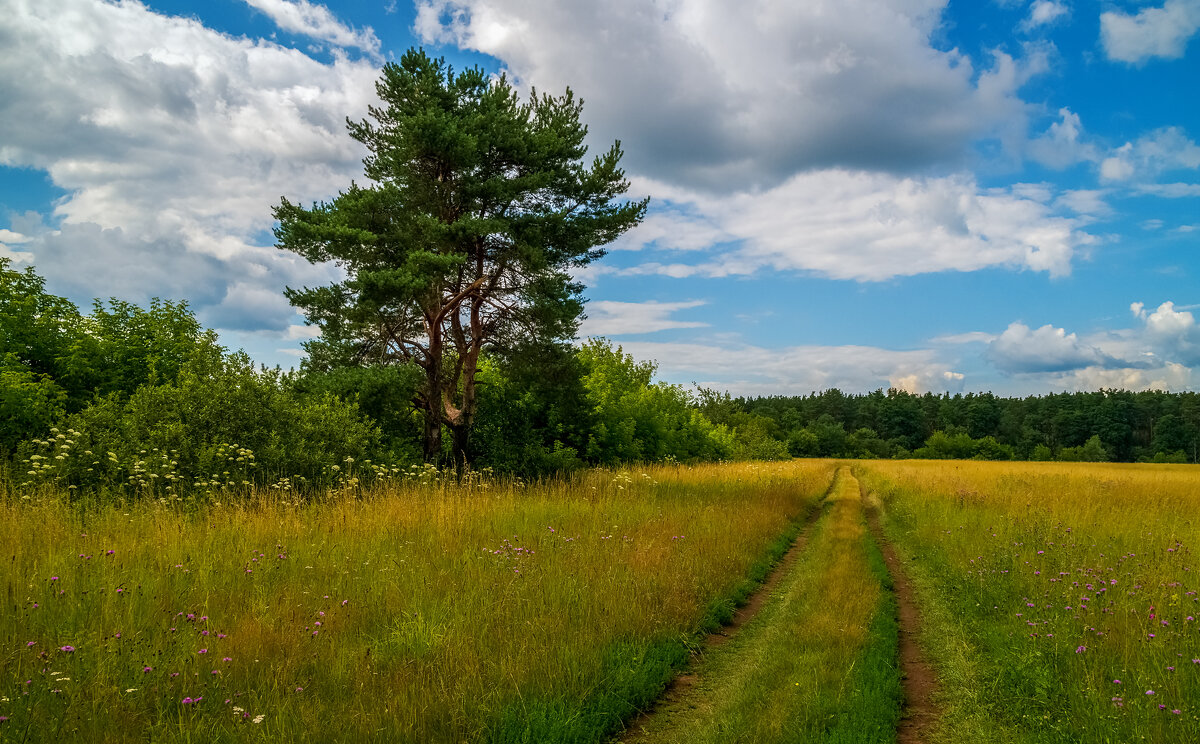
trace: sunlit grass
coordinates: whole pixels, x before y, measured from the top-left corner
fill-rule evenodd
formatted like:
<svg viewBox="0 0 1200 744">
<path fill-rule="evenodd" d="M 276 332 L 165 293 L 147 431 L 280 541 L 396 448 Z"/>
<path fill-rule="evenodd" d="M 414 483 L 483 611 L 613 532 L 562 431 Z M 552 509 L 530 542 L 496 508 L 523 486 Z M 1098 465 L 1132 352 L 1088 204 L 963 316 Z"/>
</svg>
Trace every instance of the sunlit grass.
<svg viewBox="0 0 1200 744">
<path fill-rule="evenodd" d="M 1200 741 L 1200 581 L 1192 548 L 1200 539 L 1200 471 L 1188 466 L 1013 463 L 873 462 L 861 467 L 862 482 L 879 494 L 885 505 L 885 528 L 907 560 L 927 619 L 925 641 L 943 678 L 945 711 L 941 741 L 1099 742 L 1108 741 Z"/>
<path fill-rule="evenodd" d="M 496 726 L 519 729 L 537 701 L 549 701 L 567 710 L 611 687 L 613 662 L 626 663 L 658 640 L 690 638 L 712 602 L 731 593 L 768 544 L 825 491 L 833 470 L 828 463 L 599 470 L 573 481 L 460 488 L 445 484 L 395 483 L 306 503 L 269 490 L 242 499 L 187 508 L 152 500 L 97 507 L 71 506 L 63 493 L 13 494 L 0 504 L 0 544 L 6 547 L 0 580 L 7 588 L 7 608 L 0 616 L 0 728 L 2 738 L 185 741 L 264 739 L 283 740 L 455 741 L 495 737 Z"/>
<path fill-rule="evenodd" d="M 874 621 L 879 610 L 893 613 L 888 629 L 894 632 L 894 605 L 880 602 L 887 594 L 880 580 L 886 577 L 876 551 L 877 567 L 871 564 L 873 545 L 867 531 L 858 483 L 847 472 L 840 476 L 795 567 L 781 580 L 772 599 L 732 642 L 715 650 L 700 671 L 700 687 L 686 710 L 659 723 L 641 740 L 669 742 L 783 742 L 836 740 L 850 742 L 891 741 L 899 703 L 898 674 L 892 658 L 872 659 L 878 666 L 869 675 L 891 679 L 891 686 L 880 695 L 862 695 L 865 678 L 854 671 L 870 644 L 882 641 L 894 656 L 895 638 L 875 638 Z M 871 679 L 878 688 L 888 687 Z"/>
</svg>

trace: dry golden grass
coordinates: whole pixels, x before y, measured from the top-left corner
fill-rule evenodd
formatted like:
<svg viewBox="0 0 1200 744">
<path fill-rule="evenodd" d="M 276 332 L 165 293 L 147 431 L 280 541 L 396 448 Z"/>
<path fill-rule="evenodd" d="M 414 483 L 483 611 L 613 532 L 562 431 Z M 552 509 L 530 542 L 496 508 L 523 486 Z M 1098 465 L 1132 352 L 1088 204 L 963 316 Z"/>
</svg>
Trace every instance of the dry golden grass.
<svg viewBox="0 0 1200 744">
<path fill-rule="evenodd" d="M 400 482 L 302 505 L 274 492 L 186 512 L 154 501 L 89 509 L 68 505 L 62 495 L 46 492 L 0 501 L 0 542 L 11 550 L 0 571 L 10 606 L 0 617 L 0 685 L 6 690 L 0 736 L 28 730 L 37 738 L 184 741 L 260 738 L 293 741 L 371 740 L 454 741 L 485 738 L 497 720 L 535 701 L 580 701 L 601 688 L 614 648 L 693 632 L 708 603 L 732 590 L 772 541 L 826 489 L 833 468 L 827 463 L 648 468 L 622 472 L 596 471 L 574 481 L 530 485 L 500 482 L 470 487 Z"/>
</svg>

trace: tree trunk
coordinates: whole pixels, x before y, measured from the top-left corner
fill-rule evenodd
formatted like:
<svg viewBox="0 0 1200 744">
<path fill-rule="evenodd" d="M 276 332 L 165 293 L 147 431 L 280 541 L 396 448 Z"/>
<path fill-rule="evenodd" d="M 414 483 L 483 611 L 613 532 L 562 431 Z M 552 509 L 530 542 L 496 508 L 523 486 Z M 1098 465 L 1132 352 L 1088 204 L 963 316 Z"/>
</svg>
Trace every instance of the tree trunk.
<svg viewBox="0 0 1200 744">
<path fill-rule="evenodd" d="M 425 366 L 426 380 L 423 411 L 424 425 L 423 457 L 426 463 L 438 465 L 442 455 L 443 393 L 442 364 L 443 345 L 440 324 L 430 323 L 427 316 L 427 325 L 429 341 L 428 354 Z"/>
<path fill-rule="evenodd" d="M 470 426 L 461 424 L 456 426 L 451 427 L 453 452 L 453 456 L 457 478 L 461 480 L 466 472 L 468 465 L 467 455 L 471 430 Z"/>
<path fill-rule="evenodd" d="M 441 427 L 441 412 L 436 409 L 436 404 L 426 406 L 424 412 L 423 460 L 427 463 L 437 464 L 442 452 Z"/>
</svg>

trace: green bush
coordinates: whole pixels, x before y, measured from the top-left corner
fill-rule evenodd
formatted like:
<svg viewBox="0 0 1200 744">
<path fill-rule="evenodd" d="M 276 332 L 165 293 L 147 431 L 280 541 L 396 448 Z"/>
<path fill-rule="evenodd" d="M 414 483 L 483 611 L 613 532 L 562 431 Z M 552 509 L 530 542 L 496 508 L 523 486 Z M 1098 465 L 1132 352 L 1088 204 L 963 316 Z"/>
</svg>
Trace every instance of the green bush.
<svg viewBox="0 0 1200 744">
<path fill-rule="evenodd" d="M 279 371 L 257 370 L 243 353 L 226 356 L 210 350 L 185 362 L 174 383 L 141 386 L 125 401 L 115 393 L 66 418 L 61 428 L 52 429 L 50 436 L 25 443 L 20 453 L 34 480 L 50 480 L 75 488 L 114 488 L 147 495 L 175 495 L 195 490 L 214 491 L 275 484 L 286 478 L 289 485 L 342 483 L 354 478 L 354 463 L 378 445 L 378 430 L 360 416 L 355 406 L 328 395 L 303 395 L 288 387 Z"/>
</svg>

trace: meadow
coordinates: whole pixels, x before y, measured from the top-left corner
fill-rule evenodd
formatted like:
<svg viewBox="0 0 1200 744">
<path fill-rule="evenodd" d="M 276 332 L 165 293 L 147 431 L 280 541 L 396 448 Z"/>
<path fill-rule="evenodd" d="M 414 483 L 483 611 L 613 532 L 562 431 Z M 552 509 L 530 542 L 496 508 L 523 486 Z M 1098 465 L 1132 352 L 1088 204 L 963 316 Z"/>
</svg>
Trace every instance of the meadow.
<svg viewBox="0 0 1200 744">
<path fill-rule="evenodd" d="M 423 473 L 303 501 L 283 488 L 230 493 L 210 499 L 140 500 L 102 505 L 69 502 L 68 493 L 48 487 L 9 491 L 0 506 L 1 581 L 6 588 L 0 639 L 0 741 L 598 741 L 655 697 L 687 659 L 699 635 L 718 628 L 765 574 L 832 481 L 831 462 L 593 470 L 574 479 L 530 484 L 500 479 L 459 484 Z"/>
<path fill-rule="evenodd" d="M 790 462 L 598 469 L 540 482 L 476 476 L 460 482 L 425 468 L 306 499 L 285 488 L 212 491 L 211 495 L 94 503 L 53 486 L 7 487 L 0 502 L 0 579 L 7 589 L 0 621 L 0 741 L 330 741 L 629 742 L 886 742 L 896 740 L 902 700 L 895 589 L 867 517 L 873 514 L 904 569 L 921 615 L 919 642 L 938 681 L 927 742 L 1200 742 L 1200 587 L 1194 555 L 1200 476 L 1189 466 L 987 462 L 798 460 Z M 778 564 L 756 614 L 717 646 L 712 641 Z M 681 671 L 694 680 L 686 694 L 668 695 L 649 718 L 640 719 Z"/>
<path fill-rule="evenodd" d="M 1200 578 L 1193 548 L 1199 540 L 1200 474 L 1189 466 L 966 462 L 876 461 L 856 467 L 864 487 L 881 503 L 885 531 L 904 559 L 923 613 L 922 642 L 941 680 L 941 714 L 935 742 L 1200 742 Z"/>
</svg>

